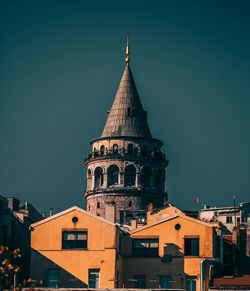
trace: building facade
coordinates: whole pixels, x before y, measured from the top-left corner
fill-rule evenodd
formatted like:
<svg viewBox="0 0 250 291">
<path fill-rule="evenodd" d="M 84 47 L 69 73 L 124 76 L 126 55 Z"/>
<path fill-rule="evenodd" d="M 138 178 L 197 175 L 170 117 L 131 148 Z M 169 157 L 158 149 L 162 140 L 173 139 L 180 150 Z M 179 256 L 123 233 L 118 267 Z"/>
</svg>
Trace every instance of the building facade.
<svg viewBox="0 0 250 291">
<path fill-rule="evenodd" d="M 167 194 L 165 190 L 165 169 L 168 163 L 163 152 L 161 150 L 163 143 L 159 140 L 153 138 L 150 131 L 147 120 L 147 112 L 143 109 L 129 64 L 128 47 L 127 50 L 126 66 L 122 78 L 111 109 L 108 113 L 106 124 L 100 138 L 96 138 L 90 142 L 92 148 L 85 161 L 87 168 L 87 189 L 84 195 L 87 201 L 87 210 L 91 213 L 105 218 L 114 222 L 126 223 L 130 223 L 131 219 L 135 218 L 143 220 L 146 211 L 149 204 L 153 204 L 154 208 L 161 207 L 167 200 Z"/>
<path fill-rule="evenodd" d="M 46 287 L 81 288 L 135 288 L 146 289 L 169 288 L 199 291 L 202 285 L 206 291 L 212 275 L 212 268 L 214 264 L 218 245 L 217 240 L 218 238 L 215 229 L 212 225 L 187 216 L 176 208 L 164 209 L 156 213 L 152 212 L 147 213 L 149 223 L 139 227 L 135 225 L 126 228 L 102 218 L 75 206 L 32 225 L 31 244 L 32 249 L 31 260 L 31 277 L 36 280 L 43 280 Z"/>
</svg>

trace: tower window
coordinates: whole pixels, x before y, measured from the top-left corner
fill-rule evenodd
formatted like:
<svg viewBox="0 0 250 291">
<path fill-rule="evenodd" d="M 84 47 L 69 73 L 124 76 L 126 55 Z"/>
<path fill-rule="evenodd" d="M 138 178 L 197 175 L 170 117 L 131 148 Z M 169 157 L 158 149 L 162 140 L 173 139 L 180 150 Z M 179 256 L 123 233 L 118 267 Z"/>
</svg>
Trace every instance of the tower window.
<svg viewBox="0 0 250 291">
<path fill-rule="evenodd" d="M 141 152 L 142 156 L 146 156 L 148 152 L 147 146 L 145 145 L 143 145 L 141 149 Z"/>
<path fill-rule="evenodd" d="M 133 144 L 129 143 L 131 144 L 128 144 L 127 150 L 129 154 L 133 153 Z"/>
<path fill-rule="evenodd" d="M 129 201 L 129 202 L 128 206 L 131 207 L 132 207 L 132 201 Z"/>
<path fill-rule="evenodd" d="M 97 208 L 100 208 L 100 202 L 97 202 Z"/>
<path fill-rule="evenodd" d="M 132 111 L 130 107 L 128 107 L 127 110 L 127 114 L 128 116 L 132 116 L 132 113 L 131 115 Z"/>
<path fill-rule="evenodd" d="M 150 186 L 151 174 L 151 170 L 150 168 L 146 166 L 146 167 L 143 168 L 141 172 L 141 185 L 145 188 L 151 187 Z"/>
<path fill-rule="evenodd" d="M 100 148 L 100 155 L 103 156 L 104 154 L 105 148 L 103 144 Z"/>
<path fill-rule="evenodd" d="M 118 146 L 119 145 L 115 144 L 113 146 L 113 151 L 114 153 L 118 153 Z"/>
<path fill-rule="evenodd" d="M 108 186 L 113 185 L 117 185 L 118 183 L 119 168 L 115 165 L 113 165 L 109 167 L 107 173 L 108 171 Z"/>
<path fill-rule="evenodd" d="M 159 191 L 163 191 L 164 189 L 164 172 L 160 169 L 159 168 L 156 172 L 155 181 L 157 190 Z"/>
<path fill-rule="evenodd" d="M 136 170 L 134 166 L 132 165 L 130 165 L 125 168 L 125 186 L 130 186 L 135 185 L 136 174 Z"/>
<path fill-rule="evenodd" d="M 97 167 L 95 170 L 94 175 L 95 179 L 94 184 L 96 189 L 97 188 L 103 185 L 103 171 L 101 167 Z"/>
</svg>

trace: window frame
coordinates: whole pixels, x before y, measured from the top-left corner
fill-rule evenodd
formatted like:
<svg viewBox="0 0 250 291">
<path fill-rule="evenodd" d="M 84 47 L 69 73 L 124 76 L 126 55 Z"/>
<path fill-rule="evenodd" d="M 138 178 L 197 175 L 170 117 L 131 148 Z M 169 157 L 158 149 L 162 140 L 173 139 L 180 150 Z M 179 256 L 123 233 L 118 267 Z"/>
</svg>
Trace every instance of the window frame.
<svg viewBox="0 0 250 291">
<path fill-rule="evenodd" d="M 140 238 L 133 238 L 132 245 L 132 255 L 135 257 L 159 257 L 159 242 L 159 238 L 144 238 L 146 239 Z M 145 245 L 149 244 L 148 246 L 142 247 L 136 247 L 136 243 L 147 244 Z M 157 247 L 151 247 L 152 244 L 154 244 L 157 243 L 158 245 Z"/>
<path fill-rule="evenodd" d="M 63 230 L 62 233 L 62 250 L 75 250 L 73 249 L 80 250 L 87 250 L 88 248 L 88 231 L 86 230 L 81 230 L 78 229 L 74 230 Z M 75 235 L 77 239 L 65 239 L 64 237 L 66 234 L 71 235 Z M 86 237 L 86 239 L 78 239 L 79 234 L 80 235 L 85 235 Z M 80 244 L 83 243 L 83 245 Z M 79 243 L 80 242 L 82 243 Z"/>
<path fill-rule="evenodd" d="M 200 257 L 200 238 L 198 237 L 185 237 L 184 240 L 184 256 Z M 189 244 L 190 241 L 190 246 Z M 195 245 L 196 244 L 198 245 Z"/>
</svg>

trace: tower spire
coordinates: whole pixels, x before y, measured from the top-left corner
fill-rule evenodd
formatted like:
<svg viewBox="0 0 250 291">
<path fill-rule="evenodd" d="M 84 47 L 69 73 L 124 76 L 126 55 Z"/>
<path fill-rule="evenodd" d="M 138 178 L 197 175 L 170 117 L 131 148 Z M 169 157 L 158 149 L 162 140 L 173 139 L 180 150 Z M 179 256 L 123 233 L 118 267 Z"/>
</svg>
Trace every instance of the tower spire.
<svg viewBox="0 0 250 291">
<path fill-rule="evenodd" d="M 126 54 L 127 56 L 125 60 L 127 64 L 130 62 L 130 57 L 129 56 L 130 52 L 129 41 L 129 35 L 127 35 L 127 41 L 126 50 Z"/>
</svg>

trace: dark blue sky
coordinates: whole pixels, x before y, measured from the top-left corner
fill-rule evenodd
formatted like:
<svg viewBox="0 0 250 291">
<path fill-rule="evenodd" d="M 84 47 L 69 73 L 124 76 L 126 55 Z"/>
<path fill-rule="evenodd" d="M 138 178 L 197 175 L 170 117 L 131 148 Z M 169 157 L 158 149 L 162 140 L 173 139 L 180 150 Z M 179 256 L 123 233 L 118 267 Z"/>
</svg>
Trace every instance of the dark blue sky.
<svg viewBox="0 0 250 291">
<path fill-rule="evenodd" d="M 250 200 L 249 156 L 250 144 L 250 81 L 250 1 L 176 1 L 63 1 L 13 1 L 1 0 L 0 5 L 0 166 L 0 194 L 4 196 L 16 196 L 22 201 L 29 201 L 41 211 L 53 208 L 57 211 L 76 205 L 83 206 L 82 194 L 86 188 L 84 158 L 90 149 L 89 140 L 100 136 L 106 120 L 106 111 L 110 109 L 125 65 L 125 41 L 127 32 L 131 37 L 131 67 L 144 108 L 148 111 L 149 124 L 154 137 L 164 141 L 164 149 L 170 162 L 167 172 L 167 187 L 170 201 L 180 208 L 195 208 L 194 200 L 198 195 L 200 208 L 205 203 L 219 205 L 232 205 L 232 195 L 236 194 L 237 202 Z"/>
</svg>

